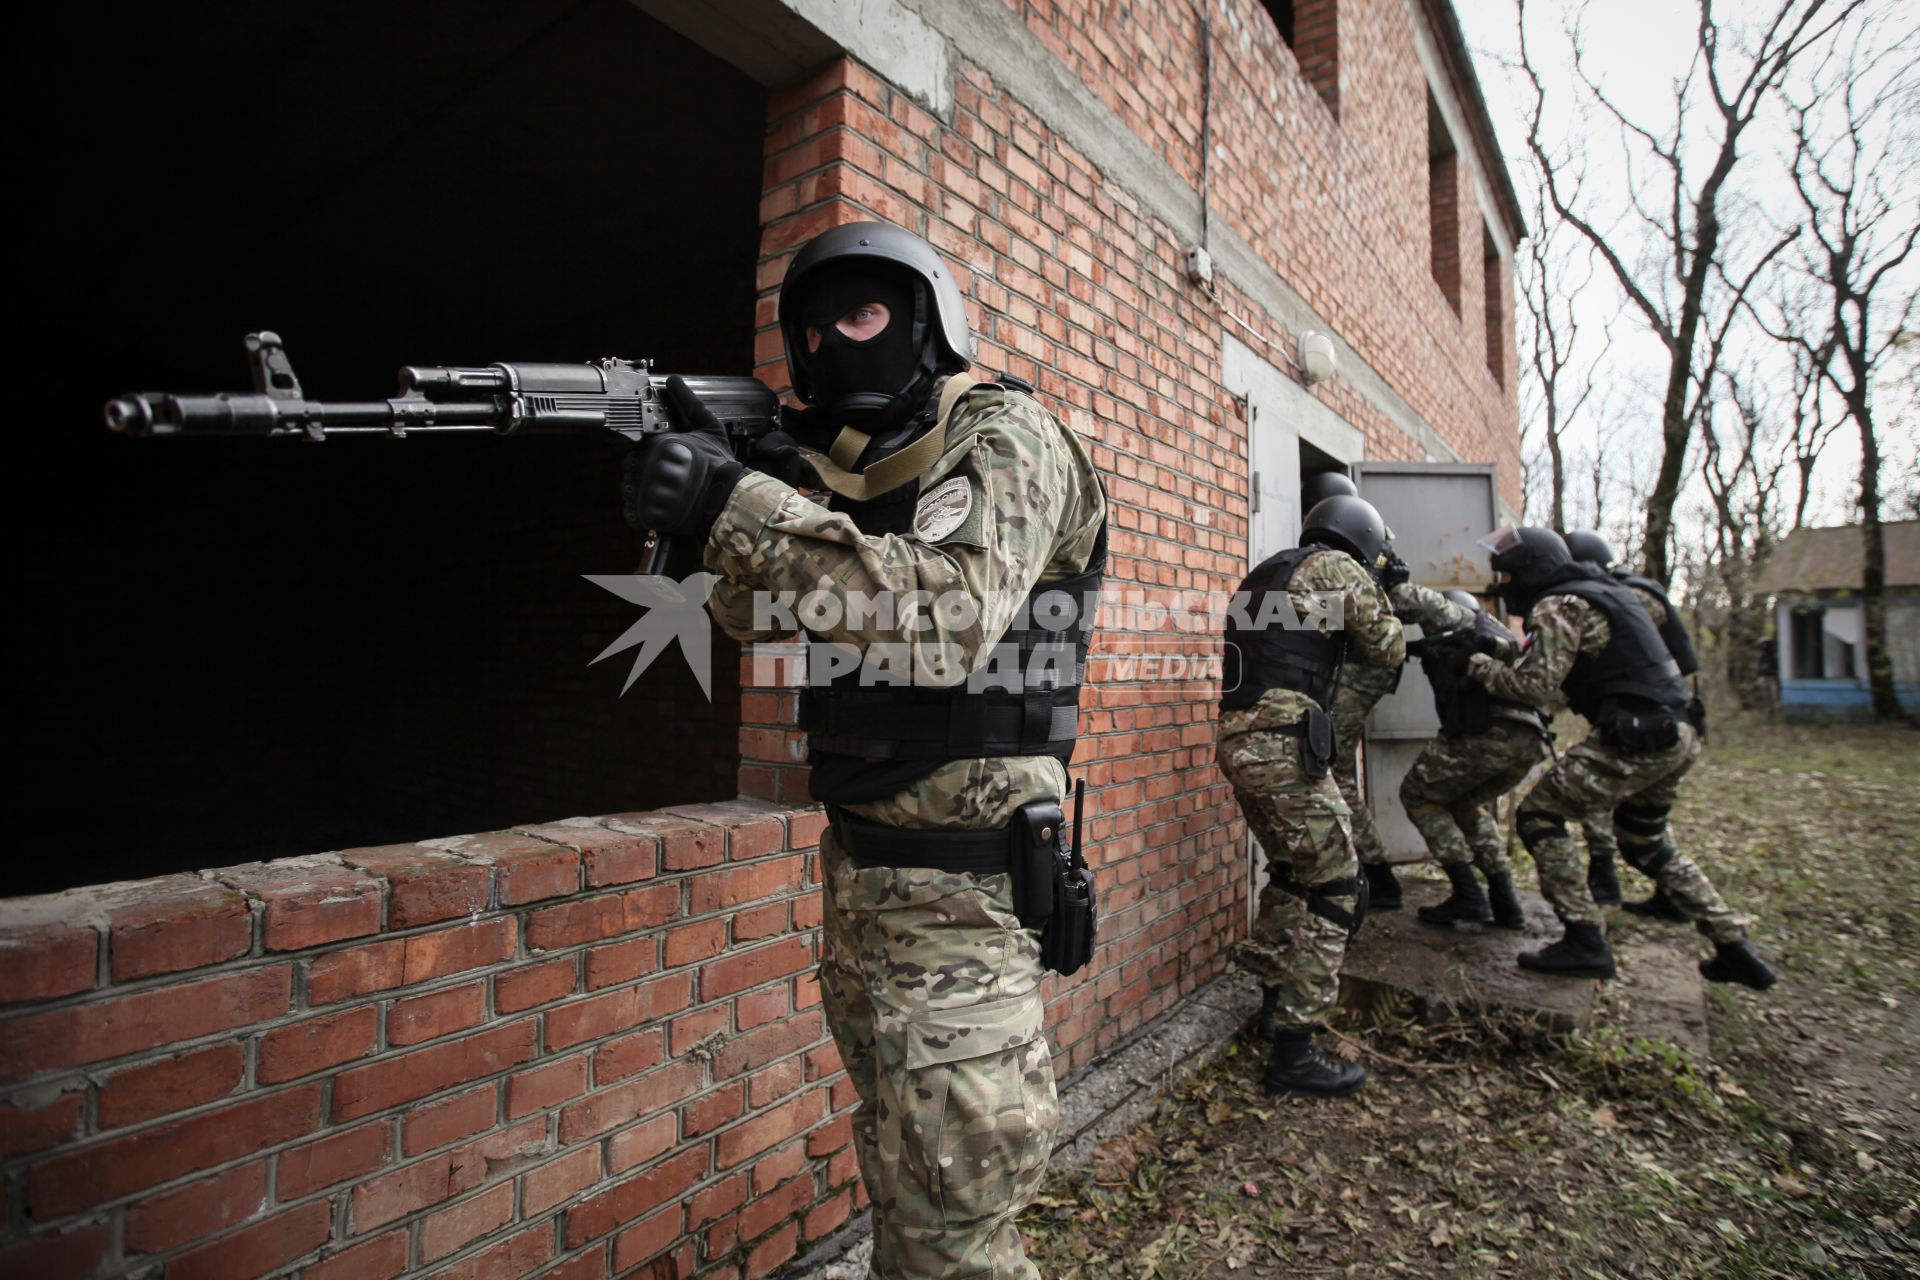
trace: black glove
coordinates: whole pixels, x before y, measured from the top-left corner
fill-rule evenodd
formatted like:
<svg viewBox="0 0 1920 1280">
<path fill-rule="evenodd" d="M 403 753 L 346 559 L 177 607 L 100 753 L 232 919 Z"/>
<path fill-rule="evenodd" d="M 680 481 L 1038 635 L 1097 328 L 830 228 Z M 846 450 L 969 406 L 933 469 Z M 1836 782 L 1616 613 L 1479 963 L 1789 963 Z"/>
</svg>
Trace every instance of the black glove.
<svg viewBox="0 0 1920 1280">
<path fill-rule="evenodd" d="M 810 463 L 806 461 L 795 438 L 784 430 L 772 430 L 753 442 L 749 457 L 751 468 L 796 488 L 819 489 L 821 481 Z"/>
<path fill-rule="evenodd" d="M 1383 552 L 1384 562 L 1378 571 L 1377 579 L 1382 590 L 1391 591 L 1394 587 L 1407 583 L 1410 579 L 1410 566 L 1389 547 Z"/>
<path fill-rule="evenodd" d="M 634 528 L 705 539 L 745 468 L 734 458 L 723 426 L 678 375 L 668 378 L 664 392 L 677 425 L 671 433 L 651 438 L 628 455 L 623 485 L 627 520 Z"/>
</svg>

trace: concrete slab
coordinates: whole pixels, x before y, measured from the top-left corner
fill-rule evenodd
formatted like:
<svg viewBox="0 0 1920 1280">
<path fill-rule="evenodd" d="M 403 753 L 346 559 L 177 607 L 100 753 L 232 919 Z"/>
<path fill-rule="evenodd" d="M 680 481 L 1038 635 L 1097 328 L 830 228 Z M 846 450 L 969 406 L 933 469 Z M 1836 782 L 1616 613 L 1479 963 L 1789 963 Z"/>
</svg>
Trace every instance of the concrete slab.
<svg viewBox="0 0 1920 1280">
<path fill-rule="evenodd" d="M 1411 1000 L 1415 1015 L 1423 1021 L 1442 1022 L 1497 1011 L 1531 1017 L 1552 1031 L 1564 1032 L 1587 1026 L 1592 1018 L 1596 981 L 1543 978 L 1519 969 L 1515 960 L 1520 951 L 1535 949 L 1560 936 L 1561 928 L 1546 903 L 1528 894 L 1525 898 L 1528 925 L 1524 932 L 1467 924 L 1444 929 L 1419 922 L 1416 908 L 1446 898 L 1446 882 L 1402 876 L 1406 906 L 1396 911 L 1370 913 L 1358 938 L 1350 945 L 1342 970 L 1344 1001 L 1363 1010 L 1390 999 Z"/>
<path fill-rule="evenodd" d="M 1444 881 L 1402 875 L 1406 906 L 1397 911 L 1373 913 L 1349 950 L 1343 969 L 1343 1000 L 1362 1009 L 1390 999 L 1411 1000 L 1416 1017 L 1428 1022 L 1442 1022 L 1494 1011 L 1526 1017 L 1557 1033 L 1590 1026 L 1602 984 L 1595 981 L 1542 977 L 1518 968 L 1516 956 L 1557 939 L 1563 931 L 1548 905 L 1535 894 L 1523 894 L 1528 924 L 1524 932 L 1464 924 L 1444 929 L 1419 922 L 1417 907 L 1444 899 L 1449 889 Z M 1703 1059 L 1708 1049 L 1704 997 L 1691 931 L 1677 930 L 1655 936 L 1620 936 L 1615 940 L 1619 975 L 1614 981 L 1610 1007 L 1624 1012 L 1623 1023 L 1629 1034 L 1669 1038 Z"/>
<path fill-rule="evenodd" d="M 1657 936 L 1614 934 L 1613 943 L 1619 972 L 1611 992 L 1623 1030 L 1630 1036 L 1669 1040 L 1686 1050 L 1696 1062 L 1705 1063 L 1710 1052 L 1704 981 L 1696 965 L 1706 952 L 1692 928 L 1664 928 Z"/>
</svg>

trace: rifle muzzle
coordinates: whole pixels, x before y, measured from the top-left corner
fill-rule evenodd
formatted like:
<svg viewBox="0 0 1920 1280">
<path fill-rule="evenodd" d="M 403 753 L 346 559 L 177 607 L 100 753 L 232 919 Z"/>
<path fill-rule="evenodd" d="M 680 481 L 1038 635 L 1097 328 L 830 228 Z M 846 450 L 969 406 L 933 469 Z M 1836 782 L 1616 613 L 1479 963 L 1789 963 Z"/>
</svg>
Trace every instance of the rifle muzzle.
<svg viewBox="0 0 1920 1280">
<path fill-rule="evenodd" d="M 106 425 L 113 431 L 136 437 L 150 435 L 155 421 L 152 406 L 145 395 L 129 395 L 109 401 L 105 407 L 104 414 Z"/>
</svg>

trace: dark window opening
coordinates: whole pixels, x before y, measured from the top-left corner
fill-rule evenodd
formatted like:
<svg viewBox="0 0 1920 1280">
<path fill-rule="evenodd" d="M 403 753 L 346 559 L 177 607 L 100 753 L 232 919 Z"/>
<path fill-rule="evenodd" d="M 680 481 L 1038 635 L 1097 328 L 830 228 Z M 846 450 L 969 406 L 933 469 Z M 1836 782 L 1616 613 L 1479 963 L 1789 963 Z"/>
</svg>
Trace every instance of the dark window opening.
<svg viewBox="0 0 1920 1280">
<path fill-rule="evenodd" d="M 1290 49 L 1296 47 L 1295 6 L 1293 0 L 1263 0 L 1264 6 L 1282 39 Z"/>
<path fill-rule="evenodd" d="M 1458 153 L 1434 95 L 1429 91 L 1428 106 L 1430 260 L 1432 276 L 1457 316 L 1461 314 L 1460 183 Z"/>
<path fill-rule="evenodd" d="M 1792 679 L 1821 679 L 1824 672 L 1822 610 L 1798 609 L 1791 611 L 1790 642 Z"/>
<path fill-rule="evenodd" d="M 1856 645 L 1831 633 L 1826 626 L 1826 610 L 1818 607 L 1795 607 L 1790 614 L 1791 679 L 1812 679 L 1857 680 Z"/>
<path fill-rule="evenodd" d="M 485 6 L 357 0 L 318 8 L 206 3 L 132 9 L 46 44 L 72 57 L 49 78 L 65 97 L 37 113 L 36 196 L 54 233 L 35 248 L 26 300 L 45 345 L 27 403 L 35 473 L 19 538 L 29 635 L 21 741 L 31 744 L 23 791 L 64 819 L 58 858 L 16 859 L 0 895 L 733 795 L 738 761 L 738 651 L 716 635 L 711 704 L 674 651 L 619 696 L 633 651 L 588 664 L 641 615 L 582 576 L 634 572 L 641 547 L 620 516 L 620 449 L 604 440 L 127 441 L 100 426 L 100 403 L 127 390 L 245 390 L 244 333 L 278 329 L 310 398 L 382 399 L 402 364 L 649 357 L 670 371 L 750 372 L 764 90 L 623 0 Z"/>
<path fill-rule="evenodd" d="M 1264 6 L 1283 41 L 1293 53 L 1303 78 L 1312 86 L 1337 118 L 1339 114 L 1339 41 L 1338 0 L 1263 0 Z"/>
<path fill-rule="evenodd" d="M 1432 246 L 1430 257 L 1434 279 L 1455 315 L 1459 315 L 1459 155 L 1453 144 L 1453 136 L 1440 112 L 1440 104 L 1427 89 L 1427 226 Z"/>
<path fill-rule="evenodd" d="M 1483 227 L 1483 261 L 1485 338 L 1487 366 L 1497 384 L 1504 390 L 1508 385 L 1509 369 L 1508 337 L 1509 317 L 1507 290 L 1511 274 L 1490 231 Z"/>
</svg>

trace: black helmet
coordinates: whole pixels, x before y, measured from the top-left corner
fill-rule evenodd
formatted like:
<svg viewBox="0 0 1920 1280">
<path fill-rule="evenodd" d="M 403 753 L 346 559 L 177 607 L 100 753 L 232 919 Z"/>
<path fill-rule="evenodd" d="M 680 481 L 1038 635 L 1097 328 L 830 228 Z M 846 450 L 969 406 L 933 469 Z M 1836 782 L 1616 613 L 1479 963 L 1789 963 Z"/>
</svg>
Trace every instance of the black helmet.
<svg viewBox="0 0 1920 1280">
<path fill-rule="evenodd" d="M 1371 504 L 1356 496 L 1336 495 L 1323 499 L 1307 512 L 1300 535 L 1300 545 L 1326 545 L 1347 552 L 1370 571 L 1378 569 L 1390 538 L 1386 525 L 1379 513 Z"/>
<path fill-rule="evenodd" d="M 1483 611 L 1483 607 L 1478 599 L 1470 593 L 1462 589 L 1454 588 L 1442 593 L 1446 599 L 1456 604 L 1477 612 Z"/>
<path fill-rule="evenodd" d="M 804 403 L 813 404 L 817 390 L 809 363 L 802 309 L 810 283 L 827 278 L 845 268 L 869 267 L 880 273 L 899 273 L 912 283 L 915 296 L 913 341 L 924 373 L 964 371 L 977 349 L 967 321 L 963 298 L 950 270 L 929 243 L 902 228 L 879 222 L 856 222 L 828 229 L 806 244 L 790 263 L 779 294 L 778 314 L 795 394 Z"/>
<path fill-rule="evenodd" d="M 1496 574 L 1506 574 L 1507 578 L 1495 591 L 1515 614 L 1525 614 L 1546 586 L 1567 577 L 1580 575 L 1568 572 L 1576 565 L 1566 543 L 1557 532 L 1546 528 L 1506 526 L 1480 540 L 1479 545 L 1491 552 L 1490 563 Z"/>
<path fill-rule="evenodd" d="M 1310 511 L 1320 502 L 1332 496 L 1358 496 L 1358 491 L 1352 480 L 1343 472 L 1327 471 L 1308 476 L 1303 481 L 1301 487 L 1301 511 L 1306 512 Z"/>
<path fill-rule="evenodd" d="M 1595 564 L 1604 569 L 1614 564 L 1617 558 L 1609 543 L 1598 532 L 1587 530 L 1575 530 L 1567 533 L 1564 538 L 1566 548 L 1574 560 Z"/>
</svg>

